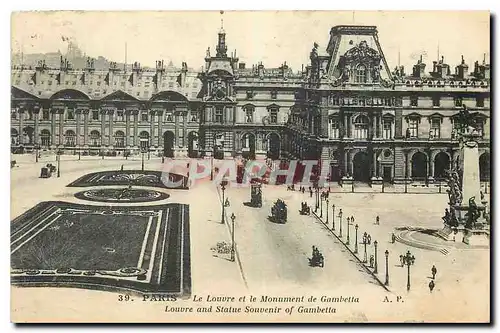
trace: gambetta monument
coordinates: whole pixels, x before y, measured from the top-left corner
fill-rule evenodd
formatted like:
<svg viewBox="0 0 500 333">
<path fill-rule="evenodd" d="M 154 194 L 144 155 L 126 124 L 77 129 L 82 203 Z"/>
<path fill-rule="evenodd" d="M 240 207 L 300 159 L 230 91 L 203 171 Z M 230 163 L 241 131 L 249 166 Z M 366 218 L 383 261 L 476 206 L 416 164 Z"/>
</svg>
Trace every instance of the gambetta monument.
<svg viewBox="0 0 500 333">
<path fill-rule="evenodd" d="M 489 223 L 486 212 L 486 202 L 480 189 L 479 157 L 478 148 L 478 140 L 481 136 L 477 129 L 477 125 L 474 117 L 470 114 L 465 105 L 458 115 L 458 127 L 460 142 L 460 154 L 458 159 L 452 166 L 448 176 L 448 185 L 449 207 L 445 211 L 445 215 L 443 218 L 445 226 L 439 233 L 440 236 L 448 240 L 462 238 L 462 242 L 470 245 L 489 244 Z"/>
</svg>

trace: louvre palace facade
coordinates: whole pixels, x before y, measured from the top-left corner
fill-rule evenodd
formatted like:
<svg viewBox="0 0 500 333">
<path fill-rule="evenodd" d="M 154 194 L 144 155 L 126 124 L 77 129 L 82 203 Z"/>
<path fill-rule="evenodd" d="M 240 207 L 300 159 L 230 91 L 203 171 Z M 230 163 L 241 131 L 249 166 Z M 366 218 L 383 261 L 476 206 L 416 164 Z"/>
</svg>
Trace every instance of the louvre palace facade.
<svg viewBox="0 0 500 333">
<path fill-rule="evenodd" d="M 61 57 L 59 68 L 49 68 L 41 59 L 36 67 L 14 66 L 12 70 L 11 115 L 11 145 L 13 153 L 30 153 L 41 150 L 70 154 L 109 155 L 138 154 L 145 151 L 158 156 L 176 157 L 255 158 L 319 160 L 322 168 L 326 168 L 331 181 L 339 181 L 344 177 L 365 182 L 379 181 L 398 182 L 410 179 L 415 182 L 430 182 L 441 179 L 460 153 L 455 118 L 464 105 L 477 119 L 482 137 L 479 143 L 481 180 L 488 181 L 490 172 L 490 67 L 485 58 L 475 62 L 474 68 L 469 69 L 464 60 L 440 58 L 427 66 L 420 58 L 407 74 L 402 66 L 389 70 L 375 26 L 336 26 L 331 29 L 328 45 L 313 44 L 307 67 L 295 72 L 284 62 L 279 68 L 266 68 L 262 62 L 249 67 L 239 61 L 235 50 L 228 53 L 225 30 L 219 30 L 215 51 L 206 50 L 204 69 L 195 72 L 184 62 L 180 68 L 157 61 L 155 68 L 144 68 L 138 62 L 125 69 L 112 62 L 107 70 L 95 69 L 93 59 L 88 58 L 86 68 L 74 68 L 70 61 Z"/>
</svg>

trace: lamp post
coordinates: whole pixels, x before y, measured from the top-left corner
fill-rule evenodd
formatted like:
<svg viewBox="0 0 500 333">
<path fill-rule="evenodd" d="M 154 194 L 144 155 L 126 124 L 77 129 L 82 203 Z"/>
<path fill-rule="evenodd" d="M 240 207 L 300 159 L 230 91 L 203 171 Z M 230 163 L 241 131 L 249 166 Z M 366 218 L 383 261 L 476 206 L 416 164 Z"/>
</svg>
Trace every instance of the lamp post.
<svg viewBox="0 0 500 333">
<path fill-rule="evenodd" d="M 232 224 L 231 235 L 232 239 L 231 254 L 231 261 L 235 262 L 235 237 L 234 228 L 235 224 L 234 222 L 236 217 L 235 216 L 233 212 L 231 215 Z"/>
<path fill-rule="evenodd" d="M 332 204 L 332 230 L 335 230 L 335 204 Z"/>
<path fill-rule="evenodd" d="M 339 210 L 339 216 L 338 214 L 339 219 L 340 227 L 339 237 L 342 237 L 342 209 Z"/>
<path fill-rule="evenodd" d="M 375 239 L 374 244 L 374 273 L 377 274 L 378 272 L 377 255 L 377 247 L 378 243 Z"/>
<path fill-rule="evenodd" d="M 141 150 L 142 161 L 141 159 L 141 171 L 144 171 L 144 159 L 145 151 L 143 147 Z"/>
<path fill-rule="evenodd" d="M 57 153 L 57 176 L 59 179 L 60 175 L 60 158 L 61 160 L 60 155 L 61 152 L 58 148 Z"/>
<path fill-rule="evenodd" d="M 315 212 L 317 212 L 319 207 L 319 189 L 317 185 L 315 185 L 316 202 L 315 207 Z"/>
<path fill-rule="evenodd" d="M 347 217 L 347 238 L 346 245 L 350 245 L 350 217 Z"/>
<path fill-rule="evenodd" d="M 408 270 L 407 273 L 407 291 L 411 290 L 410 289 L 410 266 L 414 264 L 415 262 L 415 257 L 411 254 L 409 250 L 408 250 L 406 254 L 406 255 L 403 256 L 403 265 L 407 265 Z"/>
<path fill-rule="evenodd" d="M 36 153 L 35 158 L 35 162 L 38 163 L 38 157 L 39 149 L 39 145 L 37 144 L 35 144 L 35 155 Z"/>
<path fill-rule="evenodd" d="M 387 249 L 385 252 L 386 266 L 385 283 L 386 287 L 387 286 L 389 285 L 389 281 L 388 266 L 388 260 L 389 252 Z"/>
<path fill-rule="evenodd" d="M 355 226 L 355 248 L 354 253 L 357 254 L 358 252 L 358 229 L 359 227 L 357 223 Z"/>
<path fill-rule="evenodd" d="M 320 218 L 324 217 L 322 215 L 323 211 L 322 207 L 323 209 L 323 204 L 324 198 L 323 193 L 321 193 L 320 198 Z"/>
<path fill-rule="evenodd" d="M 366 232 L 364 232 L 363 237 L 364 253 L 364 257 L 363 262 L 366 263 L 367 261 L 367 249 L 366 247 L 367 243 L 367 239 L 368 237 Z"/>
<path fill-rule="evenodd" d="M 327 226 L 329 222 L 329 215 L 328 213 L 329 201 L 327 197 L 326 202 L 326 222 Z"/>
<path fill-rule="evenodd" d="M 221 186 L 222 194 L 222 213 L 221 224 L 224 224 L 225 222 L 225 198 L 224 196 L 227 183 L 227 181 L 226 180 L 222 180 L 220 186 Z"/>
</svg>

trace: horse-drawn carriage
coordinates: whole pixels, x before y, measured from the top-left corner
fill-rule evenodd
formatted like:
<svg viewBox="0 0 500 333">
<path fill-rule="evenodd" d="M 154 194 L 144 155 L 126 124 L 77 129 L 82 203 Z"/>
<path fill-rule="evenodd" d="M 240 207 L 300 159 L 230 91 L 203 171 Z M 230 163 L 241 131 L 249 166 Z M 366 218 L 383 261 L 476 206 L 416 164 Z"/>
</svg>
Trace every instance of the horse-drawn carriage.
<svg viewBox="0 0 500 333">
<path fill-rule="evenodd" d="M 275 203 L 271 209 L 271 218 L 274 222 L 281 223 L 286 223 L 287 219 L 287 207 L 284 201 L 280 199 L 278 199 Z"/>
<path fill-rule="evenodd" d="M 56 167 L 53 165 L 49 163 L 44 167 L 41 168 L 40 177 L 41 178 L 49 178 L 53 175 L 51 174 L 56 172 Z"/>
<path fill-rule="evenodd" d="M 302 202 L 301 205 L 301 210 L 299 211 L 300 215 L 310 215 L 311 213 L 310 205 L 309 207 L 306 202 Z"/>
<path fill-rule="evenodd" d="M 317 248 L 318 247 L 313 246 L 312 249 L 312 256 L 313 257 L 309 258 L 309 265 L 312 267 L 324 267 L 324 258 L 322 254 Z"/>
</svg>

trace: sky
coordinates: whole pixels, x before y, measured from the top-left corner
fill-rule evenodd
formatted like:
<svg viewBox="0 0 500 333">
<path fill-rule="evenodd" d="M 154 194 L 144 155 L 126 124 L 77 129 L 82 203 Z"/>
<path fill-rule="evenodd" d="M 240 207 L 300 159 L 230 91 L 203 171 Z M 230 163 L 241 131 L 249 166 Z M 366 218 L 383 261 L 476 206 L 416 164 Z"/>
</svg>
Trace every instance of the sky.
<svg viewBox="0 0 500 333">
<path fill-rule="evenodd" d="M 482 62 L 484 52 L 489 64 L 490 13 L 483 11 L 268 11 L 227 11 L 222 15 L 229 55 L 236 49 L 240 62 L 245 62 L 248 67 L 260 61 L 267 67 L 279 67 L 284 61 L 295 70 L 300 70 L 302 64 L 306 64 L 314 42 L 325 48 L 328 42 L 330 29 L 336 25 L 377 25 L 379 39 L 385 56 L 391 69 L 398 65 L 398 58 L 408 74 L 421 53 L 429 71 L 439 52 L 453 69 L 459 63 L 462 55 L 471 70 L 476 59 Z M 154 67 L 156 60 L 172 61 L 178 67 L 184 60 L 191 68 L 199 68 L 203 65 L 207 47 L 214 54 L 221 22 L 220 11 L 162 12 L 26 12 L 14 13 L 11 18 L 12 52 L 37 53 L 66 52 L 69 39 L 77 43 L 82 50 L 92 57 L 103 56 L 112 61 L 124 62 L 126 44 L 128 64 L 137 60 L 143 66 Z"/>
</svg>

